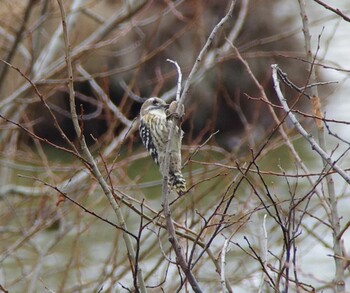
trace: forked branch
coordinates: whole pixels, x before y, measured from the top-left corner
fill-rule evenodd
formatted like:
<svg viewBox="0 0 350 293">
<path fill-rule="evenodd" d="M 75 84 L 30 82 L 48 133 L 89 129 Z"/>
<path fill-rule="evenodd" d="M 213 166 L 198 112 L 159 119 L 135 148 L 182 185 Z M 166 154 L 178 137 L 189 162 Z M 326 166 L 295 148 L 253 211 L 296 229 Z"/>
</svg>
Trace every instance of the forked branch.
<svg viewBox="0 0 350 293">
<path fill-rule="evenodd" d="M 177 90 L 177 100 L 178 102 L 176 112 L 174 112 L 178 115 L 174 115 L 170 118 L 173 119 L 173 126 L 170 130 L 166 150 L 165 159 L 165 163 L 163 166 L 162 174 L 168 174 L 169 172 L 170 156 L 169 158 L 170 150 L 170 141 L 174 134 L 175 128 L 178 123 L 178 119 L 180 118 L 182 106 L 189 93 L 192 78 L 194 77 L 198 70 L 200 63 L 210 47 L 217 33 L 232 16 L 233 9 L 235 4 L 235 0 L 233 0 L 227 13 L 216 26 L 215 26 L 198 56 L 186 81 L 180 99 L 178 94 L 181 92 L 181 88 Z M 197 292 L 202 292 L 202 291 L 186 260 L 180 244 L 177 238 L 171 214 L 169 203 L 169 197 L 168 176 L 164 176 L 162 186 L 162 203 L 167 225 L 167 229 L 169 236 L 169 240 L 176 254 L 177 261 L 194 291 Z M 181 86 L 181 81 L 178 82 L 178 87 Z M 179 74 L 179 78 L 181 78 L 182 74 Z M 179 68 L 177 65 L 177 69 L 179 72 Z M 178 63 L 172 62 L 176 65 Z"/>
</svg>

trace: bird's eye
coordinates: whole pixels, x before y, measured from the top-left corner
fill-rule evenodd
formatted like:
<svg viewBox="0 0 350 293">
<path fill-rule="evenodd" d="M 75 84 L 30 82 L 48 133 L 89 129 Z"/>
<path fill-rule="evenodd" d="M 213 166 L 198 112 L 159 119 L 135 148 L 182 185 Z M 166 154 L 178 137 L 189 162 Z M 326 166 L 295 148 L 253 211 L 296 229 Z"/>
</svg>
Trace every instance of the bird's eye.
<svg viewBox="0 0 350 293">
<path fill-rule="evenodd" d="M 155 105 L 159 104 L 158 103 L 158 101 L 157 100 L 153 100 L 152 104 Z"/>
</svg>

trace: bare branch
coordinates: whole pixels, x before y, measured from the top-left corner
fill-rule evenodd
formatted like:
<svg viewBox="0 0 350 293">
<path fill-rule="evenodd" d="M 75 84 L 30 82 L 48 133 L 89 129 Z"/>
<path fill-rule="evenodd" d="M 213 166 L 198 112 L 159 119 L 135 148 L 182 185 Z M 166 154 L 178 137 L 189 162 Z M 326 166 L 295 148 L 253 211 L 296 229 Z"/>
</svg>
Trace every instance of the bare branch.
<svg viewBox="0 0 350 293">
<path fill-rule="evenodd" d="M 328 5 L 322 1 L 318 0 L 313 0 L 317 3 L 321 5 L 325 8 L 329 10 L 342 17 L 345 21 L 350 22 L 350 17 L 346 16 L 345 14 L 340 11 L 340 9 L 336 8 L 331 7 L 333 6 Z"/>
<path fill-rule="evenodd" d="M 29 0 L 25 11 L 21 26 L 20 27 L 12 44 L 12 46 L 8 52 L 6 57 L 4 58 L 7 63 L 10 63 L 16 52 L 17 47 L 19 46 L 29 18 L 35 3 L 35 1 L 31 0 Z M 3 85 L 4 85 L 4 81 L 7 73 L 8 67 L 3 64 L 0 67 L 0 92 Z"/>
<path fill-rule="evenodd" d="M 295 116 L 290 109 L 281 91 L 279 84 L 277 71 L 279 70 L 277 63 L 271 66 L 273 71 L 273 79 L 277 95 L 284 109 L 288 116 L 291 120 L 298 131 L 309 143 L 314 150 L 328 163 L 330 167 L 336 171 L 349 185 L 350 183 L 350 178 L 344 170 L 340 167 L 338 165 L 316 142 L 312 136 L 312 135 L 307 132 L 301 125 L 298 121 Z"/>
<path fill-rule="evenodd" d="M 227 286 L 226 283 L 225 271 L 226 261 L 226 253 L 228 250 L 229 239 L 226 239 L 224 242 L 223 249 L 222 247 L 221 254 L 221 273 L 220 277 L 222 293 L 226 293 L 227 292 L 226 287 Z"/>
<path fill-rule="evenodd" d="M 176 101 L 179 101 L 180 99 L 181 92 L 182 78 L 182 74 L 181 69 L 177 62 L 170 59 L 165 60 L 167 61 L 174 64 L 176 67 L 178 75 L 177 89 L 176 96 Z"/>
<path fill-rule="evenodd" d="M 171 243 L 177 256 L 178 262 L 181 268 L 182 269 L 191 285 L 192 289 L 196 292 L 202 292 L 189 266 L 186 262 L 182 249 L 182 248 L 177 239 L 169 205 L 169 198 L 168 176 L 163 176 L 162 193 L 162 203 L 167 224 L 167 227 L 169 235 L 169 240 Z M 178 102 L 176 112 L 180 117 L 180 110 L 189 92 L 191 80 L 196 73 L 199 67 L 200 62 L 210 46 L 219 30 L 228 20 L 231 17 L 235 2 L 236 1 L 232 1 L 229 10 L 223 19 L 216 25 L 208 38 L 206 43 L 199 54 L 185 83 L 182 95 Z M 165 156 L 165 163 L 163 167 L 162 174 L 169 174 L 169 166 L 170 143 L 174 133 L 177 124 L 174 119 L 173 127 L 170 130 L 168 140 Z"/>
<path fill-rule="evenodd" d="M 229 9 L 227 13 L 221 20 L 214 28 L 208 38 L 206 42 L 198 56 L 185 83 L 178 107 L 178 111 L 181 103 L 182 104 L 183 104 L 189 93 L 191 82 L 192 84 L 192 78 L 194 78 L 205 55 L 208 51 L 210 47 L 218 32 L 224 25 L 232 16 L 233 11 L 236 1 L 237 0 L 232 0 Z"/>
<path fill-rule="evenodd" d="M 62 0 L 57 0 L 60 8 L 61 13 L 63 30 L 63 34 L 65 42 L 65 46 L 66 60 L 67 65 L 69 82 L 68 84 L 69 88 L 70 100 L 70 107 L 72 118 L 73 123 L 75 131 L 79 139 L 83 155 L 87 158 L 92 170 L 92 174 L 95 176 L 108 199 L 117 217 L 118 224 L 123 230 L 128 230 L 120 207 L 113 195 L 107 183 L 103 177 L 95 161 L 88 148 L 83 134 L 80 127 L 76 111 L 75 104 L 75 99 L 73 79 L 73 74 L 71 56 L 71 51 L 66 23 L 66 17 L 64 8 Z M 136 256 L 135 251 L 129 235 L 128 233 L 123 232 L 123 236 L 130 258 L 131 263 L 135 268 Z M 139 290 L 143 293 L 147 291 L 145 286 L 141 268 L 138 265 L 137 275 L 137 279 L 140 287 Z"/>
<path fill-rule="evenodd" d="M 84 68 L 79 64 L 77 66 L 78 71 L 86 78 L 87 78 L 91 86 L 95 92 L 103 101 L 115 115 L 126 127 L 131 127 L 132 122 L 124 116 L 124 114 L 120 111 L 118 107 L 114 105 L 107 95 L 98 84 Z"/>
<path fill-rule="evenodd" d="M 40 77 L 48 66 L 52 61 L 59 49 L 63 48 L 63 43 L 61 39 L 62 33 L 62 28 L 60 25 L 53 34 L 51 39 L 46 47 L 38 58 L 33 67 L 33 71 L 35 78 Z M 69 30 L 74 26 L 80 14 L 79 7 L 87 0 L 74 0 L 70 8 L 70 15 L 68 15 L 66 24 Z"/>
</svg>

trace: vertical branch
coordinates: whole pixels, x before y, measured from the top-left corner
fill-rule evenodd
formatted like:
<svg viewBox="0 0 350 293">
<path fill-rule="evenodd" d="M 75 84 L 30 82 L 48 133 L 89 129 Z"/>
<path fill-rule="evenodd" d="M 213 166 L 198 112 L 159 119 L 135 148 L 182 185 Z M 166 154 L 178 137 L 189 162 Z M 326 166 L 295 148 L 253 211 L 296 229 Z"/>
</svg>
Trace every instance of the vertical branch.
<svg viewBox="0 0 350 293">
<path fill-rule="evenodd" d="M 189 93 L 191 82 L 198 70 L 201 62 L 204 57 L 208 51 L 214 39 L 218 32 L 224 25 L 232 16 L 233 11 L 236 1 L 237 0 L 232 0 L 229 9 L 227 13 L 221 20 L 214 28 L 208 38 L 205 44 L 199 54 L 197 58 L 185 83 L 183 91 L 180 100 L 180 102 L 178 106 L 178 111 L 180 108 L 180 104 L 183 104 Z"/>
<path fill-rule="evenodd" d="M 73 73 L 72 64 L 71 49 L 71 45 L 69 39 L 67 26 L 65 9 L 64 9 L 62 1 L 58 0 L 58 3 L 60 8 L 62 19 L 63 36 L 65 45 L 66 61 L 68 76 L 69 104 L 70 102 L 70 111 L 74 129 L 79 139 L 83 143 L 84 141 L 78 119 L 75 103 L 75 95 L 74 86 Z"/>
<path fill-rule="evenodd" d="M 167 61 L 174 64 L 176 67 L 178 75 L 177 89 L 176 96 L 176 101 L 179 101 L 181 96 L 182 76 L 181 68 L 179 66 L 177 62 L 169 59 L 165 60 Z"/>
<path fill-rule="evenodd" d="M 330 168 L 334 169 L 349 185 L 350 183 L 350 178 L 344 170 L 338 166 L 336 162 L 318 145 L 314 139 L 301 125 L 295 116 L 291 111 L 281 91 L 277 75 L 277 71 L 279 70 L 277 65 L 272 65 L 273 73 L 273 79 L 277 95 L 285 111 L 300 134 L 306 139 L 313 149 L 321 156 L 322 160 L 328 164 Z M 335 195 L 334 184 L 332 179 L 331 185 L 328 185 L 331 204 L 331 223 L 333 231 L 333 241 L 334 259 L 336 266 L 336 273 L 335 280 L 338 292 L 345 292 L 345 287 L 343 265 L 343 253 L 341 245 L 341 237 L 337 237 L 340 233 L 339 217 L 338 215 L 336 202 Z"/>
<path fill-rule="evenodd" d="M 268 236 L 266 226 L 266 222 L 267 214 L 264 214 L 262 226 L 263 232 L 263 238 L 261 244 L 261 249 L 262 253 L 261 260 L 261 265 L 265 267 L 267 262 L 268 241 Z M 258 291 L 258 293 L 259 293 L 263 292 L 265 280 L 266 278 L 265 274 L 263 274 Z"/>
<path fill-rule="evenodd" d="M 177 262 L 180 266 L 186 277 L 191 285 L 192 289 L 197 293 L 201 293 L 202 292 L 196 279 L 192 272 L 190 267 L 187 262 L 181 246 L 176 236 L 176 232 L 171 214 L 169 202 L 169 192 L 168 177 L 167 175 L 163 175 L 162 194 L 162 204 L 164 211 L 164 216 L 166 221 L 166 225 L 169 236 L 169 240 L 176 254 Z M 169 173 L 170 158 L 169 153 L 170 155 L 171 138 L 173 137 L 176 125 L 175 119 L 173 117 L 173 127 L 171 127 L 168 138 L 168 142 L 166 147 L 165 162 L 163 166 L 162 174 L 167 174 Z M 177 62 L 168 60 L 168 61 L 174 63 L 179 73 L 178 79 L 177 100 L 180 95 L 181 91 L 181 82 L 182 74 Z"/>
<path fill-rule="evenodd" d="M 302 19 L 303 29 L 304 38 L 305 44 L 306 58 L 310 65 L 311 66 L 310 71 L 310 83 L 313 83 L 312 84 L 316 82 L 316 74 L 313 65 L 313 57 L 311 49 L 311 35 L 309 30 L 308 19 L 305 8 L 305 1 L 303 0 L 298 0 L 300 9 L 300 14 Z M 312 95 L 314 96 L 318 96 L 318 91 L 317 86 L 315 86 L 311 88 Z"/>
<path fill-rule="evenodd" d="M 71 59 L 71 50 L 66 22 L 66 15 L 62 0 L 57 0 L 61 13 L 63 33 L 65 45 L 66 62 L 68 75 L 68 82 L 70 106 L 71 115 L 75 131 L 79 139 L 82 155 L 86 158 L 92 173 L 98 181 L 103 191 L 107 197 L 115 213 L 116 213 L 118 225 L 123 229 L 123 237 L 129 256 L 132 268 L 135 268 L 136 260 L 136 255 L 130 236 L 126 231 L 128 231 L 121 209 L 118 203 L 115 199 L 107 183 L 103 177 L 99 169 L 95 160 L 89 150 L 86 143 L 85 138 L 81 130 L 78 119 L 78 116 L 76 112 L 73 73 Z M 138 292 L 146 293 L 147 291 L 139 264 L 136 272 L 138 284 L 140 288 L 135 288 Z"/>
<path fill-rule="evenodd" d="M 4 59 L 6 62 L 10 63 L 12 59 L 16 52 L 16 50 L 20 43 L 23 36 L 24 31 L 31 12 L 35 2 L 34 0 L 29 0 L 24 14 L 22 23 L 16 35 L 16 37 L 7 55 Z M 8 66 L 4 65 L 6 64 L 1 64 L 0 67 L 0 92 L 4 82 L 4 80 L 8 71 Z"/>
<path fill-rule="evenodd" d="M 48 66 L 52 62 L 54 58 L 56 53 L 60 50 L 63 45 L 61 39 L 62 32 L 62 27 L 58 27 L 52 36 L 47 46 L 42 51 L 35 63 L 33 67 L 33 75 L 37 78 L 41 77 Z M 78 9 L 82 4 L 86 0 L 74 0 L 70 8 L 71 13 L 66 19 L 66 26 L 70 29 L 74 26 L 80 14 Z"/>
<path fill-rule="evenodd" d="M 337 201 L 335 191 L 334 182 L 331 174 L 325 177 L 326 179 L 330 208 L 331 225 L 333 230 L 333 244 L 335 267 L 336 267 L 335 278 L 337 292 L 345 292 L 345 286 L 343 264 L 343 252 L 341 240 L 338 236 L 340 232 L 340 220 L 338 212 Z M 310 83 L 316 83 L 316 75 L 314 65 L 314 59 L 311 50 L 311 37 L 309 29 L 308 19 L 305 7 L 305 0 L 298 0 L 300 9 L 300 13 L 302 20 L 306 54 L 306 58 L 310 65 Z M 312 99 L 312 104 L 314 113 L 321 114 L 320 100 L 317 86 L 311 87 Z M 318 135 L 318 141 L 321 148 L 325 151 L 327 151 L 327 146 L 325 132 L 325 130 L 322 123 L 316 123 Z M 323 164 L 326 169 L 327 163 L 328 162 L 323 159 Z"/>
<path fill-rule="evenodd" d="M 338 174 L 342 176 L 347 183 L 350 183 L 349 179 L 350 179 L 346 172 L 339 167 L 336 163 L 315 141 L 301 126 L 299 122 L 296 119 L 292 120 L 299 132 L 304 136 L 320 155 L 327 163 L 329 167 L 335 169 Z M 278 130 L 292 154 L 296 159 L 298 164 L 303 170 L 307 174 L 309 173 L 308 169 L 296 151 L 287 134 L 283 128 L 280 120 L 277 116 L 272 107 L 268 107 L 276 124 L 279 125 Z M 239 52 L 235 46 L 232 43 L 231 45 L 237 55 L 239 60 L 244 64 L 246 69 L 256 85 L 259 89 L 261 93 L 263 100 L 268 103 L 268 99 L 265 93 L 263 88 L 260 84 L 256 79 L 250 69 L 248 64 L 241 56 Z M 286 103 L 281 91 L 277 87 L 277 75 L 274 79 L 275 85 L 275 89 L 278 95 L 285 105 Z M 311 177 L 306 177 L 311 186 L 317 186 Z M 320 199 L 324 198 L 317 187 L 315 191 Z M 288 115 L 292 114 L 290 110 L 285 110 Z M 338 247 L 336 255 L 342 250 Z M 340 258 L 335 260 L 339 263 L 341 262 Z M 338 268 L 341 268 L 340 263 Z M 335 235 L 339 235 L 337 232 Z"/>
<path fill-rule="evenodd" d="M 224 242 L 224 244 L 221 253 L 221 271 L 220 275 L 221 283 L 222 293 L 226 293 L 227 292 L 226 287 L 225 267 L 226 265 L 226 252 L 228 251 L 228 247 L 229 239 L 226 239 Z"/>
<path fill-rule="evenodd" d="M 201 62 L 207 52 L 220 28 L 227 22 L 232 15 L 233 9 L 236 1 L 232 0 L 230 7 L 228 12 L 214 28 L 208 38 L 205 44 L 199 54 L 185 83 L 180 99 L 178 94 L 181 92 L 181 88 L 177 90 L 177 104 L 176 113 L 179 115 L 173 115 L 173 125 L 170 130 L 169 133 L 165 156 L 165 162 L 163 166 L 162 174 L 169 174 L 169 168 L 170 160 L 169 156 L 170 152 L 170 141 L 173 136 L 179 117 L 180 119 L 181 108 L 189 92 L 191 82 L 197 72 Z M 197 281 L 192 272 L 190 267 L 187 263 L 181 246 L 176 236 L 176 233 L 171 215 L 169 203 L 169 197 L 168 176 L 164 175 L 162 185 L 162 203 L 164 211 L 164 215 L 166 220 L 169 239 L 176 254 L 179 265 L 186 276 L 193 290 L 198 293 L 202 292 Z M 178 83 L 178 87 L 181 86 L 181 79 Z M 179 67 L 177 67 L 178 71 Z"/>
</svg>

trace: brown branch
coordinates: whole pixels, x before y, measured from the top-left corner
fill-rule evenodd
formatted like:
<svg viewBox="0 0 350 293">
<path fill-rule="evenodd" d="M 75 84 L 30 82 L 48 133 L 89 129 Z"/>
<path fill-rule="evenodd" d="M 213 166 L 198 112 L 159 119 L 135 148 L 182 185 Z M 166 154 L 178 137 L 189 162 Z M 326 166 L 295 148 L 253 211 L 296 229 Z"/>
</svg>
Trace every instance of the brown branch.
<svg viewBox="0 0 350 293">
<path fill-rule="evenodd" d="M 325 3 L 319 0 L 314 0 L 314 1 L 322 6 L 328 10 L 329 10 L 342 17 L 345 21 L 350 22 L 350 17 L 346 16 L 345 14 L 340 11 L 340 9 L 331 7 L 332 6 L 328 5 Z"/>
<path fill-rule="evenodd" d="M 215 26 L 198 56 L 186 81 L 180 98 L 177 105 L 176 114 L 171 117 L 173 120 L 173 125 L 169 132 L 168 140 L 165 157 L 165 163 L 163 166 L 162 174 L 168 174 L 170 161 L 169 155 L 170 153 L 171 138 L 173 137 L 176 125 L 178 124 L 178 119 L 174 116 L 181 117 L 181 108 L 189 93 L 190 86 L 193 78 L 197 72 L 203 58 L 207 52 L 220 28 L 225 24 L 232 15 L 233 9 L 236 2 L 233 0 L 227 13 L 223 19 Z M 182 248 L 177 238 L 171 214 L 169 203 L 169 197 L 168 176 L 164 175 L 163 177 L 162 190 L 162 204 L 167 225 L 167 230 L 169 235 L 169 239 L 177 257 L 177 261 L 194 291 L 198 293 L 202 291 L 187 262 L 183 253 Z"/>
<path fill-rule="evenodd" d="M 85 212 L 108 224 L 117 229 L 119 229 L 128 234 L 136 240 L 137 240 L 137 236 L 133 234 L 127 230 L 122 227 L 115 224 L 107 219 L 104 218 L 100 216 L 94 212 L 88 209 L 84 206 L 69 196 L 58 188 L 58 187 L 48 183 L 36 177 L 31 176 L 27 176 L 21 175 L 22 178 L 26 178 L 31 179 L 35 181 L 37 181 L 48 187 L 49 187 L 54 190 L 58 193 L 63 197 L 77 206 Z"/>
<path fill-rule="evenodd" d="M 45 98 L 40 92 L 38 88 L 34 82 L 26 75 L 22 72 L 22 70 L 15 66 L 2 59 L 0 59 L 0 61 L 7 65 L 9 67 L 15 70 L 26 80 L 27 80 L 30 85 L 33 89 L 35 93 L 48 111 L 52 119 L 53 119 L 55 128 L 58 130 L 62 138 L 71 146 L 75 153 L 79 153 L 75 146 L 68 138 L 61 127 L 60 126 L 56 118 L 49 105 L 46 103 Z M 22 128 L 18 123 L 8 120 L 8 122 L 10 122 Z M 25 130 L 31 134 L 30 132 L 25 129 L 23 130 Z"/>
<path fill-rule="evenodd" d="M 65 48 L 66 62 L 69 81 L 68 83 L 70 104 L 71 116 L 75 131 L 80 143 L 81 150 L 83 155 L 90 164 L 92 173 L 99 183 L 104 193 L 108 199 L 116 215 L 119 226 L 123 228 L 123 230 L 128 230 L 119 203 L 115 199 L 110 188 L 101 173 L 94 158 L 93 157 L 88 148 L 82 131 L 79 122 L 75 106 L 75 100 L 73 76 L 71 53 L 71 48 L 66 22 L 66 15 L 62 0 L 57 0 L 60 9 L 62 22 L 64 40 L 65 42 Z M 133 268 L 135 267 L 136 257 L 135 251 L 130 237 L 128 233 L 122 233 L 132 267 Z M 147 292 L 143 277 L 141 268 L 138 266 L 137 275 L 139 289 L 138 287 L 134 288 L 142 293 Z"/>
<path fill-rule="evenodd" d="M 284 96 L 283 95 L 279 85 L 279 81 L 277 75 L 277 71 L 280 70 L 277 64 L 271 66 L 273 70 L 273 79 L 275 87 L 275 90 L 280 101 L 286 112 L 298 131 L 308 142 L 311 145 L 312 149 L 316 151 L 322 158 L 322 159 L 326 161 L 328 165 L 332 168 L 350 185 L 350 177 L 331 157 L 331 156 L 326 153 L 316 142 L 312 135 L 307 132 L 301 125 L 292 112 L 289 107 Z"/>
<path fill-rule="evenodd" d="M 330 213 L 330 220 L 333 233 L 333 247 L 334 255 L 342 256 L 343 254 L 341 239 L 337 237 L 340 235 L 340 220 L 335 192 L 335 185 L 332 176 L 327 176 L 326 181 L 329 201 Z M 311 36 L 309 30 L 308 17 L 306 13 L 305 4 L 305 0 L 299 0 L 300 12 L 302 19 L 306 53 L 306 57 L 310 64 L 310 76 L 311 82 L 316 82 L 316 75 L 314 67 L 314 62 L 317 55 L 317 51 L 313 59 L 311 51 Z M 335 264 L 335 274 L 336 292 L 345 292 L 345 279 L 342 259 L 334 258 Z M 319 120 L 315 120 L 317 128 L 318 138 L 318 142 L 320 149 L 324 151 L 325 156 L 327 149 L 325 132 L 323 124 Z M 322 117 L 320 101 L 317 87 L 311 87 L 312 99 L 312 108 L 315 115 L 316 116 Z M 338 162 L 334 161 L 332 162 L 324 158 L 323 154 L 320 154 L 323 160 L 324 169 L 331 169 L 333 163 L 334 165 Z M 299 124 L 292 120 L 294 124 L 298 129 L 299 133 L 301 133 L 300 124 Z M 317 50 L 319 50 L 320 36 L 318 37 L 318 46 Z M 281 103 L 285 107 L 287 104 L 285 100 Z M 310 137 L 308 142 L 312 145 L 312 137 Z M 323 2 L 316 0 L 317 3 L 325 5 Z M 326 7 L 337 13 L 336 11 L 332 10 L 330 6 Z M 313 148 L 319 153 L 320 153 L 317 149 Z M 337 172 L 342 171 L 336 169 Z M 344 19 L 344 15 L 342 14 Z M 350 183 L 350 181 L 346 182 Z"/>
<path fill-rule="evenodd" d="M 221 20 L 214 28 L 208 38 L 205 44 L 199 54 L 197 58 L 185 83 L 181 97 L 177 108 L 177 112 L 178 114 L 181 107 L 180 103 L 181 104 L 183 104 L 189 93 L 190 88 L 192 81 L 192 80 L 197 72 L 204 56 L 206 55 L 216 36 L 219 31 L 224 25 L 232 16 L 234 5 L 235 7 L 236 0 L 232 0 L 229 9 L 227 13 Z"/>
<path fill-rule="evenodd" d="M 34 139 L 36 139 L 49 145 L 59 150 L 66 152 L 75 156 L 80 160 L 87 166 L 89 165 L 87 161 L 82 157 L 80 155 L 78 152 L 71 150 L 53 143 L 47 139 L 41 137 L 32 132 L 21 124 L 13 121 L 5 117 L 0 114 L 0 118 L 7 122 L 12 124 L 16 126 L 24 131 L 28 134 Z"/>
<path fill-rule="evenodd" d="M 4 59 L 6 60 L 6 62 L 10 63 L 12 59 L 16 52 L 16 50 L 22 39 L 24 30 L 25 30 L 30 14 L 36 1 L 34 0 L 29 0 L 26 8 L 24 13 L 23 20 L 21 26 L 18 31 L 15 39 L 10 50 L 9 50 L 7 55 Z M 8 67 L 3 65 L 1 66 L 0 67 L 0 92 L 4 82 L 5 78 L 8 71 Z"/>
</svg>

